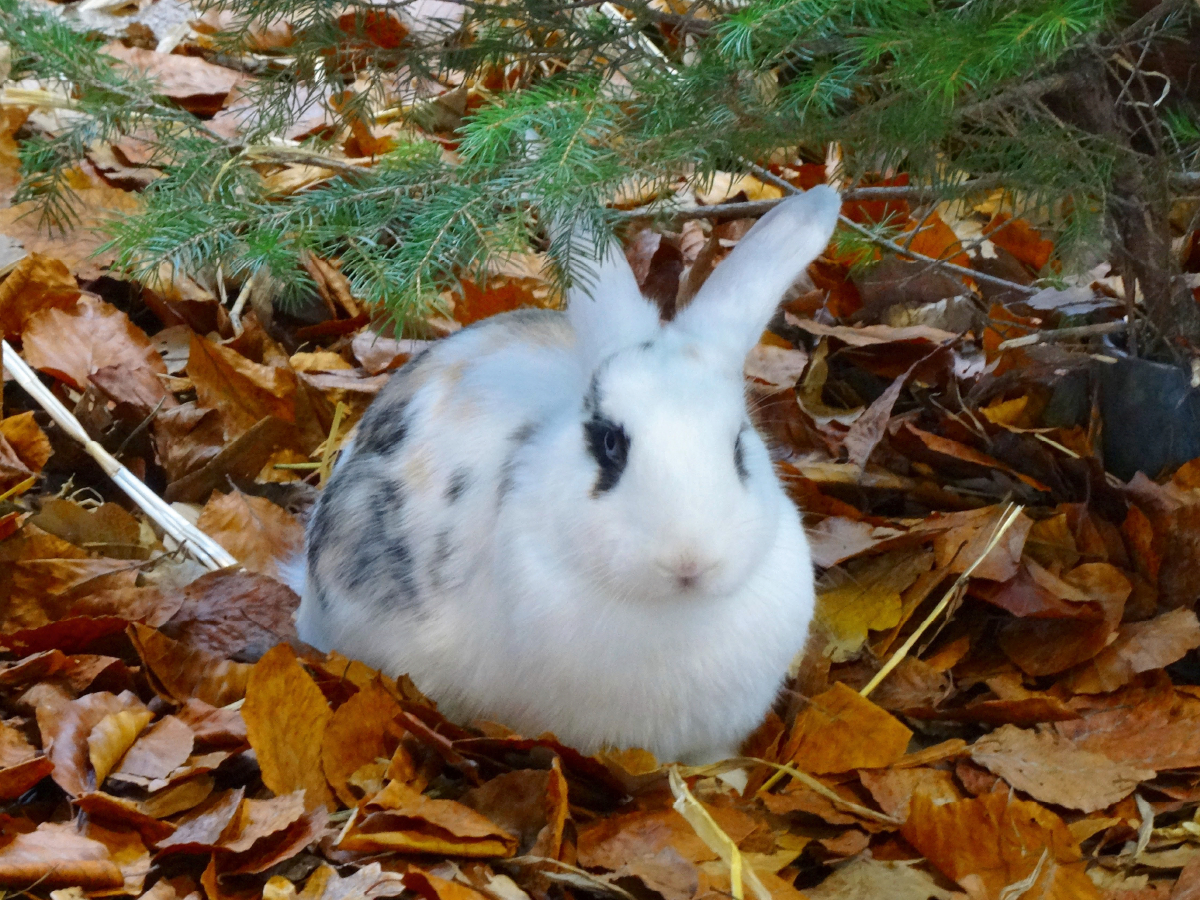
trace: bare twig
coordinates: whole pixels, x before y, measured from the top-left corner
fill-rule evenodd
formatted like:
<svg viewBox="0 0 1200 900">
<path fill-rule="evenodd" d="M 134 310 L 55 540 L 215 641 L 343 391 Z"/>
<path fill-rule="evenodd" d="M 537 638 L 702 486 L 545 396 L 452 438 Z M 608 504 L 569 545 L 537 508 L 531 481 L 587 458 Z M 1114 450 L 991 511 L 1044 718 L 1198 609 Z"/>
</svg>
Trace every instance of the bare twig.
<svg viewBox="0 0 1200 900">
<path fill-rule="evenodd" d="M 237 561 L 221 546 L 181 516 L 90 436 L 76 418 L 41 382 L 33 371 L 6 341 L 0 341 L 0 354 L 4 366 L 18 383 L 51 417 L 64 432 L 81 444 L 86 452 L 94 459 L 116 484 L 151 519 L 191 555 L 211 571 L 238 565 Z"/>
<path fill-rule="evenodd" d="M 1039 344 L 1087 338 L 1126 331 L 1128 323 L 1124 320 L 1080 326 L 1039 331 L 1002 342 L 997 349 L 1001 351 Z"/>
</svg>

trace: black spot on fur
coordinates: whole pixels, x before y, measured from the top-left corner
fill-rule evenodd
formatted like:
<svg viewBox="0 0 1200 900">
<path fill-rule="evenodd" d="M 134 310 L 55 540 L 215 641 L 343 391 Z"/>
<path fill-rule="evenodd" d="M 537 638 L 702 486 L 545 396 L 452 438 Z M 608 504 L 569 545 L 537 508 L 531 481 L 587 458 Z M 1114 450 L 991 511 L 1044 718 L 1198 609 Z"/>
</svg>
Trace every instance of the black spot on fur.
<svg viewBox="0 0 1200 900">
<path fill-rule="evenodd" d="M 329 602 L 327 594 L 320 585 L 313 585 L 313 598 L 319 609 L 325 612 L 329 612 Z"/>
<path fill-rule="evenodd" d="M 528 443 L 537 430 L 537 423 L 529 422 L 519 427 L 510 435 L 509 442 L 510 448 L 501 467 L 500 478 L 497 491 L 497 502 L 501 504 L 512 488 L 515 475 L 516 456 L 524 445 Z"/>
<path fill-rule="evenodd" d="M 589 386 L 584 398 L 583 409 L 585 416 L 590 418 L 598 414 L 599 408 L 599 371 L 593 373 Z"/>
<path fill-rule="evenodd" d="M 735 466 L 739 479 L 743 484 L 747 482 L 749 475 L 745 465 L 743 442 L 743 436 L 747 428 L 743 427 L 736 439 L 734 449 L 734 460 Z"/>
<path fill-rule="evenodd" d="M 616 485 L 627 464 L 630 441 L 622 426 L 598 415 L 583 424 L 583 429 L 586 447 L 598 466 L 598 476 L 592 491 L 593 498 L 610 490 Z"/>
<path fill-rule="evenodd" d="M 367 418 L 364 422 L 355 446 L 355 451 L 370 454 L 393 454 L 403 443 L 407 434 L 408 426 L 406 415 L 407 406 L 398 404 L 381 406 L 376 414 Z"/>
<path fill-rule="evenodd" d="M 471 479 L 470 472 L 464 468 L 460 468 L 453 473 L 450 479 L 446 492 L 446 500 L 452 504 L 460 498 L 468 486 Z"/>
</svg>

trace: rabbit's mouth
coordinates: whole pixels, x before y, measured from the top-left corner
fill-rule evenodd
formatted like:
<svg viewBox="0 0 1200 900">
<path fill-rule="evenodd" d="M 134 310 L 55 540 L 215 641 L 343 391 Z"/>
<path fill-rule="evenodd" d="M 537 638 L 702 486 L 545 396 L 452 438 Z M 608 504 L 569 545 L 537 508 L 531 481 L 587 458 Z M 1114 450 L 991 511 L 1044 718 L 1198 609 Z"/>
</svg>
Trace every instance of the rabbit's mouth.
<svg viewBox="0 0 1200 900">
<path fill-rule="evenodd" d="M 702 560 L 691 554 L 685 554 L 670 560 L 657 562 L 657 567 L 667 576 L 678 593 L 686 595 L 699 594 L 711 585 L 720 566 L 719 561 Z"/>
</svg>

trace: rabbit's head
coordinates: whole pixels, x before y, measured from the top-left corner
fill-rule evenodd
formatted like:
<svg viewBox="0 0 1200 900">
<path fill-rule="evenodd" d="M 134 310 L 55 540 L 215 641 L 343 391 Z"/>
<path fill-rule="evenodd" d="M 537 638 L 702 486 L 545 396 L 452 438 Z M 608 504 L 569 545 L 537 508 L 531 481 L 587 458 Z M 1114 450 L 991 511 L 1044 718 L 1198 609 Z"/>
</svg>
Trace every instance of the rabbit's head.
<svg viewBox="0 0 1200 900">
<path fill-rule="evenodd" d="M 716 601 L 746 586 L 777 541 L 782 515 L 796 515 L 775 477 L 766 447 L 750 422 L 742 374 L 745 357 L 761 336 L 785 290 L 826 246 L 838 216 L 839 198 L 834 190 L 821 186 L 780 204 L 759 222 L 716 269 L 694 299 L 670 324 L 660 324 L 656 308 L 642 297 L 625 259 L 614 249 L 596 265 L 590 291 L 572 296 L 568 310 L 585 376 L 579 403 L 529 438 L 531 458 L 521 467 L 519 493 L 526 496 L 527 525 L 551 557 L 605 594 L 626 602 Z"/>
</svg>

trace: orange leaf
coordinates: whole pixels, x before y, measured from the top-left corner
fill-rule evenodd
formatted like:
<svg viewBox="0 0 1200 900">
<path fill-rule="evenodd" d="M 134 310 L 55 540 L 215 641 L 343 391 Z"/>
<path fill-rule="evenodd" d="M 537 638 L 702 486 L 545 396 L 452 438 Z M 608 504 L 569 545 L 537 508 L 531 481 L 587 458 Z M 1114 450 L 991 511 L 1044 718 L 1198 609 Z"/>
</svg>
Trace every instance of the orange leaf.
<svg viewBox="0 0 1200 900">
<path fill-rule="evenodd" d="M 465 805 L 454 801 L 430 799 L 398 781 L 392 781 L 384 790 L 358 809 L 338 845 L 340 849 L 368 852 L 403 851 L 473 857 L 511 857 L 517 849 L 517 839 Z"/>
<path fill-rule="evenodd" d="M 250 571 L 279 580 L 280 564 L 288 560 L 302 549 L 305 530 L 295 516 L 265 498 L 234 491 L 228 494 L 214 492 L 200 513 L 196 526 L 228 551 Z"/>
<path fill-rule="evenodd" d="M 264 784 L 278 795 L 304 788 L 306 808 L 313 809 L 319 805 L 332 806 L 333 800 L 321 768 L 321 750 L 325 731 L 332 714 L 322 693 L 297 660 L 294 652 L 287 645 L 279 645 L 266 654 L 252 668 L 246 690 L 246 699 L 242 711 L 250 744 L 256 752 Z"/>
<path fill-rule="evenodd" d="M 910 814 L 900 833 L 939 869 L 975 897 L 1000 898 L 1006 888 L 1028 878 L 1042 862 L 1041 872 L 1027 893 L 1048 900 L 1098 900 L 1100 894 L 1087 875 L 1077 843 L 1059 817 L 1036 803 L 1015 799 L 1005 790 L 938 806 L 930 797 L 920 793 L 913 795 Z"/>
<path fill-rule="evenodd" d="M 1105 693 L 1116 690 L 1129 682 L 1139 673 L 1165 667 L 1179 660 L 1189 651 L 1200 647 L 1200 624 L 1194 611 L 1190 609 L 1176 609 L 1148 621 L 1126 623 L 1121 626 L 1115 640 L 1079 669 L 1068 673 L 1063 682 L 1064 686 L 1074 693 Z"/>
<path fill-rule="evenodd" d="M 80 887 L 86 890 L 106 890 L 123 887 L 125 878 L 104 844 L 78 834 L 74 826 L 69 824 L 43 823 L 33 833 L 21 834 L 0 849 L 0 886 L 25 890 L 35 884 L 42 890 L 63 887 Z"/>
<path fill-rule="evenodd" d="M 37 707 L 38 727 L 47 750 L 47 755 L 54 764 L 53 778 L 69 795 L 78 796 L 94 787 L 94 777 L 89 765 L 89 737 L 93 730 L 106 716 L 128 709 L 136 710 L 145 708 L 135 696 L 127 691 L 118 696 L 107 692 L 95 692 L 63 704 L 42 704 Z"/>
<path fill-rule="evenodd" d="M 216 409 L 222 414 L 226 440 L 230 440 L 246 432 L 262 419 L 271 416 L 290 422 L 295 422 L 296 374 L 288 367 L 256 364 L 230 348 L 219 346 L 193 333 L 188 361 L 187 372 L 196 389 L 198 405 Z"/>
<path fill-rule="evenodd" d="M 109 366 L 145 367 L 153 373 L 166 374 L 165 364 L 144 332 L 132 323 L 124 313 L 109 304 L 94 298 L 84 297 L 71 310 L 47 309 L 33 314 L 26 323 L 23 339 L 23 356 L 30 366 L 58 377 L 78 390 L 84 390 L 92 373 Z"/>
<path fill-rule="evenodd" d="M 22 259 L 0 285 L 0 334 L 12 339 L 20 336 L 29 317 L 38 311 L 51 308 L 66 309 L 73 307 L 80 296 L 80 291 L 74 278 L 62 262 L 35 252 Z"/>
<path fill-rule="evenodd" d="M 95 784 L 100 787 L 116 763 L 134 743 L 145 727 L 153 717 L 153 713 L 144 708 L 124 709 L 107 715 L 93 727 L 87 738 L 89 759 L 95 774 Z"/>
<path fill-rule="evenodd" d="M 359 799 L 349 787 L 347 779 L 363 766 L 380 758 L 390 759 L 398 744 L 399 729 L 392 721 L 400 714 L 401 708 L 379 681 L 375 680 L 358 691 L 335 711 L 325 731 L 322 747 L 322 761 L 325 774 L 338 797 L 346 806 L 354 806 Z"/>
<path fill-rule="evenodd" d="M 807 773 L 818 774 L 845 772 L 860 768 L 885 768 L 904 755 L 912 732 L 893 716 L 839 681 L 829 690 L 813 699 L 797 718 L 782 757 Z"/>
<path fill-rule="evenodd" d="M 152 682 L 160 693 L 175 702 L 184 702 L 192 696 L 214 706 L 223 706 L 241 699 L 245 694 L 251 666 L 226 660 L 202 649 L 188 647 L 167 637 L 156 630 L 135 622 L 129 629 L 129 636 L 143 662 L 153 677 Z"/>
<path fill-rule="evenodd" d="M 935 212 L 919 222 L 911 218 L 905 225 L 906 233 L 919 229 L 909 244 L 909 249 L 913 252 L 933 259 L 937 259 L 965 267 L 970 267 L 970 258 L 962 249 L 961 244 L 953 230 Z"/>
<path fill-rule="evenodd" d="M 983 233 L 997 246 L 1005 250 L 1036 273 L 1041 271 L 1049 261 L 1054 249 L 1053 241 L 1044 239 L 1041 234 L 1024 220 L 1012 218 L 1006 214 L 999 213 L 983 228 Z"/>
</svg>

